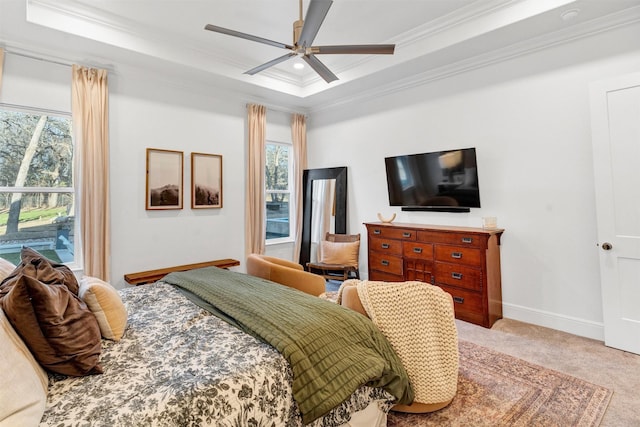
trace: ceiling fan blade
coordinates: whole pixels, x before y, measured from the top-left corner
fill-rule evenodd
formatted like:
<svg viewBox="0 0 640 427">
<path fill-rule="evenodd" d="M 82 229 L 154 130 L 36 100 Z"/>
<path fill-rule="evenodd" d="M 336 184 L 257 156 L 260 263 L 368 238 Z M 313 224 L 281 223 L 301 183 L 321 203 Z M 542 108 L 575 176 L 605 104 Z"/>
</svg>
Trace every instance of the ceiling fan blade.
<svg viewBox="0 0 640 427">
<path fill-rule="evenodd" d="M 328 84 L 333 81 L 338 80 L 338 77 L 334 74 L 319 60 L 315 56 L 311 55 L 304 55 L 303 58 Z"/>
<path fill-rule="evenodd" d="M 293 49 L 293 46 L 260 37 L 217 26 L 208 24 L 203 28 L 206 30 L 228 35 L 244 39 L 261 43 L 285 49 Z"/>
<path fill-rule="evenodd" d="M 379 45 L 348 45 L 326 46 L 317 46 L 311 47 L 311 52 L 314 54 L 394 54 L 395 44 L 381 44 Z"/>
<path fill-rule="evenodd" d="M 258 73 L 277 64 L 289 59 L 292 57 L 296 56 L 296 53 L 292 52 L 287 54 L 280 57 L 258 66 L 252 69 L 245 72 L 244 74 L 254 75 Z"/>
<path fill-rule="evenodd" d="M 311 0 L 307 12 L 297 45 L 300 46 L 307 47 L 311 46 L 318 32 L 320 27 L 326 16 L 332 4 L 332 0 Z"/>
</svg>

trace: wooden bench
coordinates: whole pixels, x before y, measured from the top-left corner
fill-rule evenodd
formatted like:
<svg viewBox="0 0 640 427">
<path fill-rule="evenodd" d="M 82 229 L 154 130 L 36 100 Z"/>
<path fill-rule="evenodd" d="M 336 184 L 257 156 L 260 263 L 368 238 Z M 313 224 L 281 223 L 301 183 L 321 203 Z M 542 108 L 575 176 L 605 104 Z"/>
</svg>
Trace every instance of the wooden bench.
<svg viewBox="0 0 640 427">
<path fill-rule="evenodd" d="M 133 273 L 125 274 L 124 278 L 127 283 L 134 285 L 141 285 L 157 281 L 169 273 L 213 266 L 226 269 L 232 267 L 241 265 L 239 261 L 234 259 L 222 259 L 210 261 L 184 265 Z"/>
</svg>

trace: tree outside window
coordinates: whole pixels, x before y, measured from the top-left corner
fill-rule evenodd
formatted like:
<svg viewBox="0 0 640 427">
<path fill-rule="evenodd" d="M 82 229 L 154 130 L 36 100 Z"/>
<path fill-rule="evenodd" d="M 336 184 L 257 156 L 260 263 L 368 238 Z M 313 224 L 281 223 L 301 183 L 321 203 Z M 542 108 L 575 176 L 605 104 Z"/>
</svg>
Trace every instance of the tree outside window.
<svg viewBox="0 0 640 427">
<path fill-rule="evenodd" d="M 265 176 L 266 198 L 266 241 L 270 243 L 274 243 L 286 241 L 290 241 L 292 236 L 291 217 L 292 206 L 290 202 L 291 182 L 292 173 L 291 156 L 292 146 L 288 144 L 273 142 L 266 142 L 266 149 Z"/>
<path fill-rule="evenodd" d="M 0 256 L 16 264 L 20 262 L 20 250 L 22 246 L 30 246 L 55 262 L 70 263 L 76 259 L 74 255 L 75 229 L 73 171 L 73 147 L 71 135 L 71 117 L 62 113 L 48 113 L 32 110 L 19 111 L 0 107 Z"/>
</svg>

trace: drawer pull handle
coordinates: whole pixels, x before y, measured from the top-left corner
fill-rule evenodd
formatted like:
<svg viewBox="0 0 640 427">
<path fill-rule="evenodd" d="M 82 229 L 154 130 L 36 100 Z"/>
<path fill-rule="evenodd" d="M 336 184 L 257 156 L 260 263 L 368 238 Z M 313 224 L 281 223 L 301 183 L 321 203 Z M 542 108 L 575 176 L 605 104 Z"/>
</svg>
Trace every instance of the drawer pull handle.
<svg viewBox="0 0 640 427">
<path fill-rule="evenodd" d="M 382 243 L 381 245 L 382 249 L 389 249 L 389 244 L 385 243 Z"/>
<path fill-rule="evenodd" d="M 389 266 L 389 261 L 385 260 L 381 260 L 381 264 L 384 266 Z"/>
<path fill-rule="evenodd" d="M 461 259 L 462 257 L 462 253 L 460 252 L 453 252 L 451 255 L 451 257 L 457 259 Z"/>
<path fill-rule="evenodd" d="M 456 303 L 462 304 L 464 303 L 464 299 L 463 297 L 455 296 L 454 295 L 453 300 Z"/>
<path fill-rule="evenodd" d="M 416 248 L 413 248 L 413 252 L 416 253 L 420 254 L 421 252 L 422 254 L 422 248 L 418 247 L 414 247 Z"/>
<path fill-rule="evenodd" d="M 411 237 L 411 233 L 409 232 L 403 232 L 403 237 L 407 238 Z"/>
<path fill-rule="evenodd" d="M 463 237 L 462 240 L 463 243 L 472 243 L 473 239 L 470 237 Z"/>
<path fill-rule="evenodd" d="M 379 235 L 381 234 L 381 230 L 379 229 L 374 229 L 373 232 L 373 234 Z"/>
<path fill-rule="evenodd" d="M 452 272 L 451 277 L 454 279 L 461 280 L 463 278 L 463 274 L 461 273 Z"/>
</svg>

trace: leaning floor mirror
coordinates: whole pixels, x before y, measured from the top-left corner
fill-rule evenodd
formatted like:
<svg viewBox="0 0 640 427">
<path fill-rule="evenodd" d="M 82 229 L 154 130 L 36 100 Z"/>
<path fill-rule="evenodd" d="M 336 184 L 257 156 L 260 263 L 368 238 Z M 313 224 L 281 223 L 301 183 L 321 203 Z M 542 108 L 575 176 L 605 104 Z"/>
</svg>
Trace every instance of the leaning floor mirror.
<svg viewBox="0 0 640 427">
<path fill-rule="evenodd" d="M 336 167 L 332 168 L 303 170 L 303 223 L 301 248 L 299 262 L 305 269 L 307 263 L 317 261 L 317 248 L 327 232 L 341 234 L 346 234 L 347 180 L 347 167 Z"/>
</svg>

